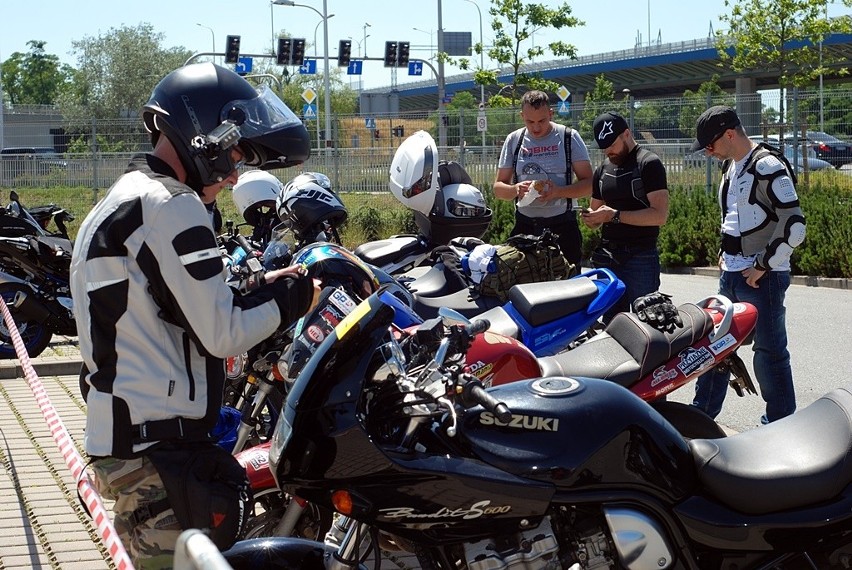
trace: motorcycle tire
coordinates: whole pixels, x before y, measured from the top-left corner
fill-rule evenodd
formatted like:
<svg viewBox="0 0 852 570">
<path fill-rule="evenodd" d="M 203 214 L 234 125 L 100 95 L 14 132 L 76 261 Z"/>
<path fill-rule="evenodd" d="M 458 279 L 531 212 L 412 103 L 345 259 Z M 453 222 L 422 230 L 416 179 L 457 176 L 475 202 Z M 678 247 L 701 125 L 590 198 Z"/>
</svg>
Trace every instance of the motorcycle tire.
<svg viewBox="0 0 852 570">
<path fill-rule="evenodd" d="M 689 439 L 717 439 L 726 437 L 726 433 L 721 426 L 701 410 L 693 406 L 673 401 L 650 402 L 651 406 L 676 428 L 683 437 Z"/>
<path fill-rule="evenodd" d="M 243 539 L 246 539 L 275 536 L 274 532 L 284 513 L 290 497 L 284 496 L 276 487 L 255 493 L 252 512 L 246 524 L 246 528 Z M 313 504 L 309 505 L 297 522 L 292 536 L 322 542 L 332 523 L 332 513 Z"/>
<path fill-rule="evenodd" d="M 15 323 L 30 358 L 40 355 L 48 346 L 52 338 L 52 334 L 43 323 L 32 321 L 21 321 L 12 313 Z M 4 319 L 0 319 L 0 359 L 13 359 L 18 357 L 11 336 Z M 0 295 L 7 306 L 11 306 L 18 290 L 32 294 L 31 290 L 25 286 L 12 283 L 0 284 Z"/>
</svg>

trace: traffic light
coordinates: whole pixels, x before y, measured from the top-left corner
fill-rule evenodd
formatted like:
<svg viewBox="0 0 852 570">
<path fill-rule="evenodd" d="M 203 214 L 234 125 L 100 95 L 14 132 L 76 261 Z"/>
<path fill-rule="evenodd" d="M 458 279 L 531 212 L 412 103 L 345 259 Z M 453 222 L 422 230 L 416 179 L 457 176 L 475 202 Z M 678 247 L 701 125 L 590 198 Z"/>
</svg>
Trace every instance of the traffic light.
<svg viewBox="0 0 852 570">
<path fill-rule="evenodd" d="M 409 62 L 410 42 L 398 42 L 397 65 L 399 67 L 407 67 Z"/>
<path fill-rule="evenodd" d="M 397 59 L 397 50 L 398 46 L 397 42 L 386 41 L 385 45 L 384 58 L 384 67 L 395 67 Z"/>
<path fill-rule="evenodd" d="M 225 58 L 225 63 L 231 64 L 235 64 L 239 62 L 240 40 L 240 35 L 227 35 L 226 41 Z"/>
<path fill-rule="evenodd" d="M 351 47 L 352 43 L 351 40 L 339 40 L 338 57 L 338 61 L 337 65 L 340 67 L 348 67 L 351 59 Z"/>
<path fill-rule="evenodd" d="M 278 38 L 278 47 L 276 56 L 277 63 L 280 65 L 289 65 L 291 58 L 291 38 Z"/>
<path fill-rule="evenodd" d="M 299 66 L 303 65 L 304 61 L 305 51 L 305 38 L 294 38 L 292 41 L 292 59 L 291 63 L 295 66 Z"/>
<path fill-rule="evenodd" d="M 380 138 L 380 133 L 379 129 L 374 129 L 374 138 L 377 140 L 381 139 Z"/>
<path fill-rule="evenodd" d="M 393 136 L 397 137 L 402 138 L 405 136 L 404 131 L 404 125 L 401 125 L 393 127 Z"/>
</svg>

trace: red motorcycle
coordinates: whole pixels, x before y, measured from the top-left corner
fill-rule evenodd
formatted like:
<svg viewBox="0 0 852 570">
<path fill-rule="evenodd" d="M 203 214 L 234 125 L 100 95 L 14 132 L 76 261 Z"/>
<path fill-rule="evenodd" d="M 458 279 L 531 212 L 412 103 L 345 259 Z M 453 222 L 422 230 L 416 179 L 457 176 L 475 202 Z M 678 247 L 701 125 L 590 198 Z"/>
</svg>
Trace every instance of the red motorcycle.
<svg viewBox="0 0 852 570">
<path fill-rule="evenodd" d="M 756 324 L 757 312 L 753 304 L 734 303 L 722 296 L 711 296 L 696 304 L 686 303 L 676 308 L 683 326 L 668 326 L 665 331 L 632 313 L 619 313 L 603 331 L 572 350 L 548 357 L 536 357 L 521 341 L 492 331 L 497 327 L 475 337 L 466 355 L 466 369 L 488 385 L 498 385 L 525 379 L 552 376 L 581 376 L 608 379 L 620 384 L 650 403 L 687 438 L 718 438 L 726 435 L 718 424 L 695 407 L 661 398 L 713 368 L 723 366 L 731 370 L 733 378 L 730 384 L 741 397 L 746 391 L 756 393 L 745 365 L 736 353 L 737 348 L 749 339 Z M 268 464 L 269 441 L 236 454 L 237 459 L 246 469 L 255 497 L 255 512 L 247 526 L 247 538 L 266 536 L 292 536 L 319 539 L 331 523 L 331 513 L 296 497 L 291 501 L 277 489 Z"/>
</svg>

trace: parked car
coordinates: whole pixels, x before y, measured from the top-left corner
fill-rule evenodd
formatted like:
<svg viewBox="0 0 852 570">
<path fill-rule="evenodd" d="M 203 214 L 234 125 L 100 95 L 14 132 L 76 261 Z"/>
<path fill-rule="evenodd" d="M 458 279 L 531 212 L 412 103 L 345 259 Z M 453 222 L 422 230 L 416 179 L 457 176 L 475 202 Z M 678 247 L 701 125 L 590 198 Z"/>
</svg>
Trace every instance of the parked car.
<svg viewBox="0 0 852 570">
<path fill-rule="evenodd" d="M 8 147 L 0 150 L 0 174 L 5 178 L 13 178 L 22 174 L 45 174 L 55 169 L 67 169 L 68 163 L 51 147 Z"/>
<path fill-rule="evenodd" d="M 708 157 L 715 168 L 721 168 L 722 162 L 715 158 L 705 154 L 704 148 L 687 154 L 683 157 L 683 164 L 684 168 L 705 168 Z"/>
<path fill-rule="evenodd" d="M 807 158 L 803 157 L 801 143 L 795 153 L 797 170 L 802 171 L 807 163 L 808 170 L 815 171 L 833 168 L 833 166 L 830 162 L 818 158 L 818 153 L 810 146 L 806 145 Z M 785 136 L 784 155 L 792 165 L 794 162 L 794 152 L 793 139 Z M 748 138 L 755 142 L 765 142 L 777 148 L 779 147 L 779 140 L 777 135 L 770 135 L 765 139 L 758 135 L 752 135 Z"/>
<path fill-rule="evenodd" d="M 837 168 L 845 164 L 852 163 L 852 143 L 841 140 L 834 136 L 820 131 L 806 131 L 806 138 L 807 144 L 816 152 L 816 157 L 828 162 L 833 166 Z M 793 134 L 787 134 L 784 141 L 792 143 L 793 139 Z"/>
</svg>

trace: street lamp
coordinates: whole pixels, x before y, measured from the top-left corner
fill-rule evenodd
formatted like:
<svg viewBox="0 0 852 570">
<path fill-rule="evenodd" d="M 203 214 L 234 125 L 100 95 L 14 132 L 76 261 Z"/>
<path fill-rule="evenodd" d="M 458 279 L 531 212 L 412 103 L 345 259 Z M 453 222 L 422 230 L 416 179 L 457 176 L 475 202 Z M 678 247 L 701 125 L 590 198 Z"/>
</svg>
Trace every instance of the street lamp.
<svg viewBox="0 0 852 570">
<path fill-rule="evenodd" d="M 213 29 L 209 27 L 199 23 L 196 23 L 197 26 L 204 28 L 210 31 L 212 39 L 212 52 L 215 53 L 216 51 L 215 33 L 214 33 Z M 215 57 L 214 55 L 213 60 L 215 63 Z"/>
<path fill-rule="evenodd" d="M 433 40 L 433 36 L 434 32 L 432 30 L 428 31 L 415 27 L 411 29 L 429 35 L 429 50 L 430 54 L 429 58 L 432 59 L 434 56 L 433 45 L 434 47 Z"/>
<path fill-rule="evenodd" d="M 327 24 L 330 17 L 327 12 L 327 0 L 323 0 L 323 7 L 322 12 L 309 5 L 295 3 L 291 0 L 273 0 L 273 4 L 277 5 L 302 7 L 310 9 L 319 15 L 322 19 L 324 30 L 324 89 L 325 95 L 324 102 L 325 124 L 325 147 L 329 148 L 331 140 L 331 120 L 329 62 L 328 28 Z"/>
<path fill-rule="evenodd" d="M 320 20 L 315 27 L 314 38 L 314 56 L 317 57 L 317 33 L 319 25 L 323 23 L 323 20 Z M 328 19 L 332 18 L 336 14 L 332 13 L 327 16 Z"/>
<path fill-rule="evenodd" d="M 363 27 L 363 40 L 364 58 L 367 58 L 367 44 L 366 39 L 370 36 L 366 33 L 366 29 L 372 25 L 366 21 Z"/>
</svg>

